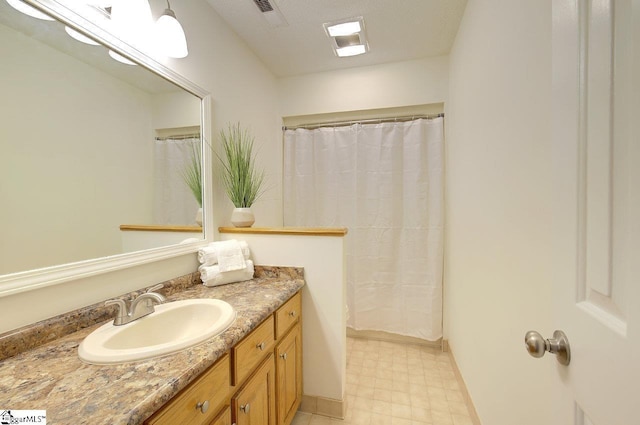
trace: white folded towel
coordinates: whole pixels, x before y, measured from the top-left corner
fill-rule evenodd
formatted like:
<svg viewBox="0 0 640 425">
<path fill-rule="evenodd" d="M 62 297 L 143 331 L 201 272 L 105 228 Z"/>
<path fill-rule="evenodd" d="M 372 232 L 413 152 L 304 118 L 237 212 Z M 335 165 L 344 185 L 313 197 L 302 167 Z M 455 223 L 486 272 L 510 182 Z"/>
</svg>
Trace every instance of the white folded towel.
<svg viewBox="0 0 640 425">
<path fill-rule="evenodd" d="M 220 242 L 214 242 L 203 248 L 198 251 L 198 259 L 201 264 L 207 266 L 211 266 L 217 264 L 219 255 L 218 254 L 219 250 Z M 242 252 L 243 257 L 245 261 L 250 259 L 250 250 L 248 245 L 246 241 L 239 241 L 240 248 Z"/>
<path fill-rule="evenodd" d="M 226 272 L 244 269 L 246 266 L 244 257 L 238 241 L 234 239 L 230 240 L 218 242 L 218 265 L 220 269 L 220 272 Z"/>
<path fill-rule="evenodd" d="M 200 266 L 199 269 L 201 275 L 201 279 L 204 285 L 211 287 L 231 283 L 243 281 L 252 279 L 254 274 L 254 263 L 250 260 L 246 260 L 246 267 L 243 269 L 225 272 L 221 272 L 218 265 L 208 266 Z"/>
</svg>

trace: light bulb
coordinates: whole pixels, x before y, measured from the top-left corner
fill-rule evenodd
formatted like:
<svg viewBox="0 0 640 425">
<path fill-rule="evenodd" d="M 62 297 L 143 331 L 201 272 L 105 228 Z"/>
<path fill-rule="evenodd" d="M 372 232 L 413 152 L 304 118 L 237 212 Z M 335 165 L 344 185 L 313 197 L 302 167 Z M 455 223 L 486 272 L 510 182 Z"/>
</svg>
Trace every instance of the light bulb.
<svg viewBox="0 0 640 425">
<path fill-rule="evenodd" d="M 188 55 L 188 51 L 185 33 L 182 27 L 175 17 L 175 13 L 170 9 L 165 9 L 163 14 L 156 23 L 156 44 L 157 49 L 168 57 L 177 58 L 183 58 Z"/>
<path fill-rule="evenodd" d="M 147 0 L 113 0 L 111 11 L 111 20 L 113 29 L 116 35 L 124 41 L 139 47 L 147 47 L 149 40 L 148 40 L 152 22 L 152 16 L 150 7 Z"/>
</svg>

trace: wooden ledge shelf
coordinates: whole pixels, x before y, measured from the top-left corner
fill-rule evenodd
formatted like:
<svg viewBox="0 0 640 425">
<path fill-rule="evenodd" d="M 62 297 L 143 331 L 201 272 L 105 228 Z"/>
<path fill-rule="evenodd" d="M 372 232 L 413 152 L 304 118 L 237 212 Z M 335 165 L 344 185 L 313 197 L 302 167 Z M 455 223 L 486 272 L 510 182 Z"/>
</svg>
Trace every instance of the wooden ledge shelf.
<svg viewBox="0 0 640 425">
<path fill-rule="evenodd" d="M 342 237 L 346 235 L 349 230 L 346 228 L 311 228 L 295 227 L 273 228 L 269 228 L 251 227 L 247 228 L 227 227 L 218 227 L 219 233 L 252 234 L 290 235 L 321 236 L 335 236 Z"/>
<path fill-rule="evenodd" d="M 160 225 L 120 225 L 120 231 L 151 231 L 174 232 L 202 232 L 202 227 L 198 226 L 182 226 Z"/>
</svg>

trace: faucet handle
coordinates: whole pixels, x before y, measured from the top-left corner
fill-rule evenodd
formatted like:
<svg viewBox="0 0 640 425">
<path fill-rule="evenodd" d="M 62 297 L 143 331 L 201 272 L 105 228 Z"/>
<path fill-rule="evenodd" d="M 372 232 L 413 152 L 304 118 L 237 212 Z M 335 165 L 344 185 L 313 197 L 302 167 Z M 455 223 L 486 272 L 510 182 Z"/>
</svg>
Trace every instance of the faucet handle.
<svg viewBox="0 0 640 425">
<path fill-rule="evenodd" d="M 145 292 L 149 293 L 150 292 L 154 292 L 158 290 L 163 288 L 165 286 L 161 283 L 160 283 L 146 290 L 148 291 Z"/>
<path fill-rule="evenodd" d="M 126 314 L 127 310 L 127 302 L 122 299 L 111 299 L 106 301 L 105 302 L 105 306 L 112 305 L 116 305 L 118 306 L 119 314 Z"/>
<path fill-rule="evenodd" d="M 129 309 L 128 304 L 125 300 L 119 299 L 111 299 L 106 301 L 105 302 L 105 306 L 114 305 L 118 305 L 118 310 L 117 315 L 114 320 L 114 325 L 120 325 L 124 323 L 125 319 L 129 313 Z"/>
<path fill-rule="evenodd" d="M 156 292 L 154 292 L 164 287 L 165 286 L 161 283 L 150 288 L 145 292 L 148 294 L 152 294 L 157 296 L 158 298 L 158 302 L 161 303 L 166 301 L 166 300 L 165 296 L 160 293 Z M 151 306 L 151 301 L 147 299 L 147 305 Z"/>
</svg>

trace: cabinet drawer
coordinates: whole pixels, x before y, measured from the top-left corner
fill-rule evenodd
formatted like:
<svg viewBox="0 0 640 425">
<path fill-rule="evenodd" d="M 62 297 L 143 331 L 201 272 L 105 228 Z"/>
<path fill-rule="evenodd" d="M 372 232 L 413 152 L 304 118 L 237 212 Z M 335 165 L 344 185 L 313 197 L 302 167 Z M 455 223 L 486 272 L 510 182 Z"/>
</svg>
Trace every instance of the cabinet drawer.
<svg viewBox="0 0 640 425">
<path fill-rule="evenodd" d="M 301 314 L 301 296 L 299 291 L 275 312 L 276 338 L 281 338 L 292 325 L 298 321 Z"/>
<path fill-rule="evenodd" d="M 228 402 L 230 391 L 230 357 L 226 354 L 221 358 L 211 368 L 194 381 L 179 394 L 167 403 L 162 409 L 146 422 L 147 425 L 182 424 L 210 424 L 213 419 L 223 405 Z"/>
<path fill-rule="evenodd" d="M 269 353 L 273 350 L 275 340 L 274 335 L 274 319 L 272 314 L 265 321 L 254 330 L 232 349 L 233 357 L 233 385 L 239 385 L 251 372 L 260 361 Z"/>
</svg>

